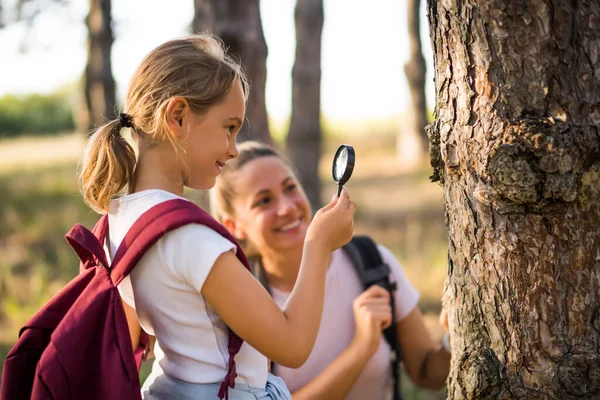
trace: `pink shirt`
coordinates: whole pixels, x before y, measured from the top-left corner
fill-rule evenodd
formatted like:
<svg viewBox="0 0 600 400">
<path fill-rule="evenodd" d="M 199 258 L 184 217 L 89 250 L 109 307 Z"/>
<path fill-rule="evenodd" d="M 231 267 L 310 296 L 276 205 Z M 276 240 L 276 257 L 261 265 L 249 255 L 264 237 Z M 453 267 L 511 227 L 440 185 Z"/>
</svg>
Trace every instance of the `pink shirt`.
<svg viewBox="0 0 600 400">
<path fill-rule="evenodd" d="M 352 306 L 353 300 L 363 292 L 363 287 L 348 256 L 340 249 L 333 253 L 327 274 L 324 307 L 320 328 L 313 350 L 307 361 L 299 369 L 292 369 L 276 365 L 274 373 L 283 379 L 292 393 L 309 383 L 317 376 L 344 350 L 349 346 L 355 332 L 355 324 Z M 353 400 L 362 400 L 367 399 L 379 400 L 392 399 L 392 384 L 390 360 L 391 352 L 389 344 L 382 338 L 379 348 L 365 366 L 346 399 Z M 401 267 L 391 251 L 382 245 L 378 245 L 383 260 L 390 266 L 392 279 L 397 282 L 398 288 L 395 293 L 396 309 L 396 320 L 401 322 L 418 304 L 419 294 L 407 279 Z M 290 293 L 271 288 L 273 299 L 282 308 Z"/>
</svg>

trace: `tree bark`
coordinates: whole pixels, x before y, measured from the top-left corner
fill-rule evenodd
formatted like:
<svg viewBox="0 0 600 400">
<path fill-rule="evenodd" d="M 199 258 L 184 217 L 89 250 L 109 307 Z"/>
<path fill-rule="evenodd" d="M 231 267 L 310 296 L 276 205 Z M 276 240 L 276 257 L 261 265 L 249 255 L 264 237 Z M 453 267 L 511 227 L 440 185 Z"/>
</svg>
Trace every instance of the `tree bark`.
<svg viewBox="0 0 600 400">
<path fill-rule="evenodd" d="M 105 122 L 106 119 L 112 119 L 116 116 L 115 83 L 112 73 L 111 62 L 111 50 L 113 42 L 111 11 L 111 0 L 90 0 L 90 9 L 86 22 L 88 29 L 88 60 L 85 72 L 85 94 L 88 116 L 88 126 L 90 130 Z"/>
<path fill-rule="evenodd" d="M 428 8 L 435 55 L 436 120 L 430 127 L 433 178 L 444 185 L 447 228 L 449 232 L 449 258 L 447 288 L 451 298 L 449 306 L 452 343 L 452 362 L 448 385 L 449 399 L 600 399 L 600 133 L 600 6 L 597 1 L 537 0 L 518 2 L 503 0 L 475 2 L 429 0 Z"/>
<path fill-rule="evenodd" d="M 425 128 L 428 122 L 425 89 L 426 65 L 422 52 L 422 48 L 420 34 L 420 0 L 407 0 L 407 11 L 408 33 L 410 45 L 410 58 L 404 68 L 408 83 L 411 97 L 411 108 L 408 127 L 399 132 L 398 141 L 398 157 L 403 160 L 410 166 L 419 164 L 429 152 L 429 141 Z"/>
<path fill-rule="evenodd" d="M 297 0 L 295 11 L 296 43 L 295 60 L 292 73 L 292 106 L 290 126 L 286 141 L 287 152 L 298 173 L 299 180 L 305 189 L 310 203 L 314 211 L 321 206 L 321 195 L 319 175 L 319 161 L 322 149 L 322 135 L 320 119 L 321 44 L 321 38 L 324 19 L 323 0 Z"/>
<path fill-rule="evenodd" d="M 246 120 L 238 136 L 238 141 L 255 140 L 267 143 L 272 143 L 269 127 L 265 101 L 266 71 L 266 60 L 268 51 L 262 27 L 260 12 L 259 0 L 194 0 L 195 12 L 191 30 L 198 33 L 211 32 L 222 40 L 231 54 L 241 60 L 251 84 L 251 89 L 247 103 Z"/>
</svg>

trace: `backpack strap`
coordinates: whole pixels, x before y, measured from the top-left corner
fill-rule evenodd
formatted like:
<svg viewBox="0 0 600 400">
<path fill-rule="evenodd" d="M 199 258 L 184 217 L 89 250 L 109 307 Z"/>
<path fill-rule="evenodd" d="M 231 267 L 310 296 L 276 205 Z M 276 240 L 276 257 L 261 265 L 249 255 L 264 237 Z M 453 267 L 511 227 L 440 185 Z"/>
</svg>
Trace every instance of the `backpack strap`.
<svg viewBox="0 0 600 400">
<path fill-rule="evenodd" d="M 351 259 L 358 275 L 365 289 L 375 284 L 379 285 L 388 291 L 390 295 L 391 316 L 392 320 L 390 326 L 383 331 L 384 337 L 390 346 L 392 351 L 391 365 L 393 377 L 393 400 L 401 400 L 399 365 L 401 358 L 401 349 L 398 343 L 396 328 L 395 307 L 395 302 L 394 293 L 397 288 L 396 283 L 390 281 L 389 276 L 391 271 L 388 265 L 383 262 L 379 251 L 375 242 L 368 236 L 357 235 L 353 237 L 351 241 L 342 248 Z"/>
<path fill-rule="evenodd" d="M 105 268 L 109 268 L 105 253 L 101 243 L 95 235 L 82 225 L 76 223 L 65 236 L 66 239 L 73 248 L 81 261 L 80 271 L 96 265 L 101 265 Z"/>
<path fill-rule="evenodd" d="M 173 199 L 161 203 L 153 207 L 141 215 L 130 228 L 120 245 L 115 254 L 111 268 L 111 278 L 116 287 L 125 276 L 129 275 L 146 251 L 166 233 L 185 225 L 195 223 L 204 225 L 214 230 L 236 245 L 236 255 L 248 270 L 251 270 L 248 261 L 240 245 L 230 233 L 209 214 L 193 203 L 183 199 Z M 235 387 L 236 367 L 234 358 L 244 341 L 230 329 L 228 329 L 228 350 L 229 356 L 228 371 L 224 380 L 221 384 L 218 396 L 228 398 L 228 387 Z"/>
</svg>

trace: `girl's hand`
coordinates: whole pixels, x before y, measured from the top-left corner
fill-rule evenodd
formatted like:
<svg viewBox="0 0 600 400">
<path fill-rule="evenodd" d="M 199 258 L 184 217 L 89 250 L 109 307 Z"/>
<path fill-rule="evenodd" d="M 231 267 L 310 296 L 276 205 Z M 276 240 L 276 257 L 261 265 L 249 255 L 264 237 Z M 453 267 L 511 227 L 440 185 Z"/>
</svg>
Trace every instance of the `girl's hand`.
<svg viewBox="0 0 600 400">
<path fill-rule="evenodd" d="M 355 335 L 353 341 L 358 345 L 367 350 L 370 355 L 374 354 L 377 350 L 380 344 L 382 337 L 382 330 L 386 329 L 391 323 L 392 319 L 389 292 L 380 286 L 373 285 L 359 296 L 353 302 L 353 308 L 355 320 Z"/>
<path fill-rule="evenodd" d="M 356 207 L 350 199 L 347 189 L 343 188 L 339 198 L 335 195 L 329 204 L 317 211 L 308 229 L 306 236 L 306 242 L 316 242 L 324 245 L 324 249 L 329 252 L 333 251 L 348 243 L 351 239 L 353 234 L 353 219 Z"/>
</svg>

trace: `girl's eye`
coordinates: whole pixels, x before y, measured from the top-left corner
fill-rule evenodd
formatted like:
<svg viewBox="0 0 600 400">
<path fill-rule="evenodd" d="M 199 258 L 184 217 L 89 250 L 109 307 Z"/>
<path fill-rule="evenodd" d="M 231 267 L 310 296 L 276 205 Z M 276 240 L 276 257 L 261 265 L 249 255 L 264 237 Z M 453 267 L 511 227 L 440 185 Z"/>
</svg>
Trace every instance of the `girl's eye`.
<svg viewBox="0 0 600 400">
<path fill-rule="evenodd" d="M 291 184 L 287 186 L 285 187 L 287 188 L 285 188 L 287 192 L 293 192 L 297 187 L 297 185 L 295 184 Z"/>
<path fill-rule="evenodd" d="M 233 133 L 236 127 L 235 125 L 231 125 L 226 128 L 228 129 L 230 133 Z"/>
</svg>

